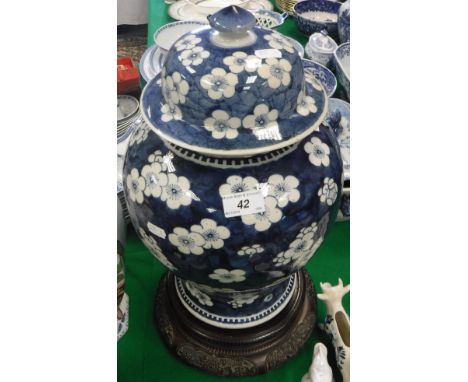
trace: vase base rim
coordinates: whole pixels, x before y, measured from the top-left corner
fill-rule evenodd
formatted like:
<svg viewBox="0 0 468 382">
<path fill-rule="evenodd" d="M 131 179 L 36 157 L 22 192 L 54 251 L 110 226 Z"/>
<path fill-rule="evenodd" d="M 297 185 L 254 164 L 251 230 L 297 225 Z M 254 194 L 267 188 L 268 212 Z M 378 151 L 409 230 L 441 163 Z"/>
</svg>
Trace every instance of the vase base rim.
<svg viewBox="0 0 468 382">
<path fill-rule="evenodd" d="M 174 278 L 175 286 L 179 299 L 187 310 L 198 319 L 210 325 L 227 329 L 243 329 L 256 326 L 268 321 L 281 312 L 291 299 L 294 291 L 297 287 L 297 275 L 293 273 L 290 277 L 284 291 L 279 298 L 271 303 L 271 305 L 257 313 L 246 316 L 223 316 L 212 313 L 202 307 L 193 300 L 186 292 L 181 279 L 176 276 Z"/>
<path fill-rule="evenodd" d="M 289 301 L 281 312 L 267 321 L 252 327 L 240 329 L 231 329 L 221 328 L 210 325 L 194 316 L 182 303 L 178 296 L 172 271 L 165 273 L 161 279 L 156 296 L 155 313 L 155 320 L 161 336 L 167 347 L 180 359 L 192 366 L 218 376 L 250 376 L 262 374 L 281 365 L 296 354 L 308 339 L 314 327 L 316 319 L 316 293 L 312 282 L 306 270 L 302 269 L 296 273 L 294 284 L 298 284 L 293 290 Z"/>
</svg>

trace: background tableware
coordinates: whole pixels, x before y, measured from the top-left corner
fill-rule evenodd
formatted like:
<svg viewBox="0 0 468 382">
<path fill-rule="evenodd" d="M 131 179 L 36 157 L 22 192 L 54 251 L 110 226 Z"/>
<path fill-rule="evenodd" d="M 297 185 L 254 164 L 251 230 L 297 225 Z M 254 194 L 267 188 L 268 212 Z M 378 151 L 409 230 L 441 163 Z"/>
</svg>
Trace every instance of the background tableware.
<svg viewBox="0 0 468 382">
<path fill-rule="evenodd" d="M 276 4 L 277 8 L 284 12 L 286 12 L 290 15 L 294 15 L 294 11 L 293 9 L 295 4 L 301 0 L 276 0 Z"/>
<path fill-rule="evenodd" d="M 350 0 L 348 0 L 342 4 L 339 11 L 338 18 L 338 28 L 339 38 L 341 43 L 350 42 Z"/>
<path fill-rule="evenodd" d="M 307 55 L 312 61 L 317 62 L 327 67 L 331 67 L 333 62 L 333 54 L 336 49 L 338 45 L 336 43 L 328 34 L 325 29 L 318 33 L 314 33 L 310 36 L 307 45 L 306 43 L 305 51 Z"/>
<path fill-rule="evenodd" d="M 287 11 L 281 14 L 273 11 L 259 9 L 261 10 L 251 11 L 254 15 L 257 21 L 257 25 L 268 28 L 274 28 L 279 26 L 283 24 L 288 15 Z"/>
<path fill-rule="evenodd" d="M 337 81 L 333 73 L 329 69 L 322 65 L 318 63 L 311 61 L 307 59 L 303 59 L 304 74 L 307 79 L 307 76 L 311 76 L 316 79 L 321 83 L 325 90 L 328 97 L 331 97 L 334 93 L 336 89 L 337 85 Z"/>
<path fill-rule="evenodd" d="M 170 23 L 163 26 L 156 31 L 153 36 L 155 44 L 161 49 L 163 54 L 166 54 L 174 43 L 176 41 L 186 33 L 203 26 L 207 25 L 207 22 L 201 21 L 178 21 Z"/>
<path fill-rule="evenodd" d="M 308 35 L 325 29 L 333 39 L 338 40 L 338 30 L 337 28 L 338 14 L 341 4 L 337 2 L 326 0 L 305 0 L 307 1 L 302 1 L 294 5 L 294 16 L 299 30 Z"/>
<path fill-rule="evenodd" d="M 334 60 L 336 72 L 339 82 L 343 85 L 349 100 L 350 98 L 350 43 L 344 43 L 337 48 L 334 53 Z"/>
<path fill-rule="evenodd" d="M 207 17 L 209 13 L 205 11 L 200 7 L 190 3 L 185 0 L 179 0 L 171 5 L 168 10 L 168 14 L 175 20 L 188 21 L 198 21 L 207 22 Z M 258 10 L 262 9 L 269 10 L 273 10 L 273 5 L 270 1 L 266 0 L 251 0 L 247 2 L 242 4 L 242 8 L 250 10 Z M 221 7 L 218 7 L 217 10 L 221 9 Z"/>
<path fill-rule="evenodd" d="M 197 8 L 200 13 L 207 15 L 211 14 L 225 7 L 234 5 L 237 6 L 242 6 L 249 2 L 249 0 L 185 0 L 190 4 Z"/>
<path fill-rule="evenodd" d="M 330 98 L 328 113 L 324 123 L 331 127 L 335 134 L 340 148 L 341 155 L 343 163 L 344 187 L 339 212 L 337 217 L 337 221 L 349 220 L 350 216 L 350 105 L 348 102 L 335 98 Z"/>
</svg>

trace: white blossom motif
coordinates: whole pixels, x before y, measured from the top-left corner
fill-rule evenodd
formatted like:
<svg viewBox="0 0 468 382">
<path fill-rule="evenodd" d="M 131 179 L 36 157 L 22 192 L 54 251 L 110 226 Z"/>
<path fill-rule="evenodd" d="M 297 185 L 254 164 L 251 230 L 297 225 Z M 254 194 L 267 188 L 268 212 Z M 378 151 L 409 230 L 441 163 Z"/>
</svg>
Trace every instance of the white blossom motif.
<svg viewBox="0 0 468 382">
<path fill-rule="evenodd" d="M 245 128 L 248 128 L 253 130 L 265 128 L 273 128 L 278 126 L 277 120 L 278 116 L 278 112 L 275 108 L 270 111 L 266 104 L 258 104 L 254 109 L 254 114 L 244 117 L 242 123 Z"/>
<path fill-rule="evenodd" d="M 318 226 L 316 222 L 315 222 L 310 225 L 311 226 L 304 227 L 302 228 L 296 238 L 298 239 L 303 237 L 311 233 L 314 235 L 315 235 L 318 229 Z"/>
<path fill-rule="evenodd" d="M 182 118 L 182 113 L 179 107 L 175 105 L 165 104 L 161 107 L 161 120 L 164 122 L 168 122 L 172 120 L 181 120 Z"/>
<path fill-rule="evenodd" d="M 146 140 L 150 129 L 149 128 L 145 123 L 143 123 L 136 129 L 134 131 L 131 136 L 129 140 L 129 146 L 133 146 L 134 144 L 138 144 Z"/>
<path fill-rule="evenodd" d="M 169 240 L 173 245 L 177 247 L 180 252 L 187 255 L 189 254 L 200 255 L 203 253 L 203 247 L 205 243 L 203 236 L 198 233 L 194 232 L 190 232 L 186 229 L 181 227 L 176 227 L 171 234 L 168 235 Z"/>
<path fill-rule="evenodd" d="M 247 72 L 255 72 L 261 63 L 261 59 L 259 57 L 252 55 L 247 55 L 245 52 L 239 51 L 232 53 L 232 56 L 225 57 L 223 61 L 225 65 L 229 66 L 229 70 L 233 73 L 239 73 L 245 70 Z"/>
<path fill-rule="evenodd" d="M 289 264 L 291 261 L 292 254 L 285 255 L 287 254 L 283 251 L 276 255 L 274 259 L 273 257 L 273 262 L 275 266 L 280 267 L 278 266 L 283 266 Z"/>
<path fill-rule="evenodd" d="M 270 47 L 277 49 L 283 49 L 289 52 L 289 53 L 293 53 L 295 50 L 294 46 L 287 38 L 282 36 L 278 33 L 273 33 L 268 35 L 264 35 L 264 39 L 267 40 Z"/>
<path fill-rule="evenodd" d="M 181 74 L 178 72 L 174 72 L 173 74 L 166 77 L 162 83 L 163 94 L 170 105 L 170 106 L 179 104 L 180 103 L 185 103 L 185 96 L 189 90 L 189 86 L 187 81 L 183 79 Z"/>
<path fill-rule="evenodd" d="M 183 50 L 179 56 L 179 60 L 183 63 L 181 64 L 185 66 L 191 66 L 189 65 L 196 66 L 201 65 L 203 61 L 210 56 L 210 53 L 202 47 L 200 46 L 196 46 L 191 49 Z"/>
<path fill-rule="evenodd" d="M 273 260 L 276 267 L 284 266 L 292 262 L 293 267 L 303 267 L 313 255 L 322 242 L 325 234 L 328 222 L 328 212 L 320 221 L 318 225 L 315 221 L 309 226 L 301 228 L 294 241 L 291 242 L 288 249 L 278 254 Z"/>
<path fill-rule="evenodd" d="M 254 225 L 254 228 L 258 231 L 265 231 L 269 229 L 272 223 L 276 223 L 281 219 L 282 215 L 281 210 L 277 208 L 277 199 L 271 196 L 267 196 L 265 199 L 265 210 L 264 212 L 241 216 L 243 223 L 247 225 Z"/>
<path fill-rule="evenodd" d="M 253 303 L 259 296 L 258 294 L 254 293 L 247 293 L 239 294 L 241 293 L 237 294 L 234 294 L 232 300 L 228 301 L 228 305 L 229 304 L 235 309 L 240 308 L 244 305 Z"/>
<path fill-rule="evenodd" d="M 208 306 L 213 306 L 213 303 L 210 297 L 206 294 L 201 291 L 195 283 L 190 281 L 186 281 L 185 285 L 191 294 L 193 296 L 197 299 L 200 304 Z"/>
<path fill-rule="evenodd" d="M 194 225 L 191 227 L 191 231 L 202 235 L 205 241 L 204 248 L 207 249 L 211 248 L 218 249 L 222 248 L 224 245 L 224 240 L 230 237 L 230 231 L 226 227 L 217 225 L 216 221 L 206 218 L 201 220 L 200 225 Z"/>
<path fill-rule="evenodd" d="M 162 165 L 156 162 L 148 165 L 145 165 L 142 169 L 141 174 L 145 180 L 145 185 L 144 194 L 147 196 L 160 197 L 162 192 L 162 187 L 167 184 L 167 176 L 162 170 Z"/>
<path fill-rule="evenodd" d="M 321 166 L 328 167 L 330 163 L 329 154 L 330 154 L 330 150 L 327 144 L 322 142 L 319 137 L 312 137 L 310 141 L 305 144 L 304 147 L 305 152 L 309 154 L 309 160 L 313 165 L 317 166 Z"/>
<path fill-rule="evenodd" d="M 231 175 L 233 176 L 228 177 L 225 184 L 221 185 L 219 189 L 219 194 L 222 196 L 234 193 L 244 192 L 258 189 L 258 183 L 257 179 L 249 176 L 244 178 L 236 175 Z"/>
<path fill-rule="evenodd" d="M 302 234 L 300 233 L 292 243 L 290 243 L 288 250 L 282 252 L 276 256 L 273 260 L 276 266 L 280 266 L 288 264 L 290 261 L 294 261 L 310 254 L 314 244 L 314 232 L 309 232 L 306 234 Z"/>
<path fill-rule="evenodd" d="M 237 255 L 241 256 L 245 256 L 246 255 L 250 256 L 257 253 L 262 253 L 264 250 L 264 248 L 258 244 L 255 244 L 251 246 L 243 246 L 238 252 L 237 250 Z"/>
<path fill-rule="evenodd" d="M 288 86 L 291 80 L 290 73 L 292 68 L 291 64 L 285 59 L 267 58 L 264 64 L 262 64 L 258 70 L 258 74 L 263 78 L 267 80 L 269 87 L 275 89 L 279 88 L 281 85 Z"/>
<path fill-rule="evenodd" d="M 302 91 L 301 91 L 298 96 L 297 101 L 297 105 L 296 109 L 297 113 L 303 116 L 307 116 L 311 113 L 313 113 L 317 112 L 317 106 L 315 105 L 315 101 L 313 97 L 309 96 L 306 96 L 304 92 Z"/>
<path fill-rule="evenodd" d="M 191 204 L 192 199 L 190 189 L 190 184 L 187 178 L 182 176 L 178 177 L 174 174 L 168 174 L 168 179 L 167 183 L 163 188 L 161 196 L 161 200 L 166 202 L 167 206 L 172 209 L 178 209 L 181 205 L 186 206 Z"/>
<path fill-rule="evenodd" d="M 127 186 L 128 193 L 131 200 L 140 204 L 143 203 L 144 198 L 143 194 L 145 187 L 145 180 L 143 176 L 140 176 L 139 171 L 134 167 L 127 176 L 126 182 Z"/>
<path fill-rule="evenodd" d="M 269 177 L 268 181 L 269 187 L 268 189 L 269 195 L 273 196 L 277 199 L 278 203 L 278 207 L 284 207 L 290 202 L 297 202 L 300 197 L 300 193 L 297 189 L 299 181 L 296 177 L 292 176 L 288 176 L 284 179 L 282 175 L 274 174 Z"/>
<path fill-rule="evenodd" d="M 238 137 L 238 129 L 241 125 L 241 121 L 239 118 L 235 117 L 230 118 L 229 114 L 222 110 L 216 110 L 212 112 L 212 117 L 206 118 L 204 121 L 204 125 L 205 129 L 211 132 L 213 138 L 218 139 L 224 138 L 231 139 Z"/>
<path fill-rule="evenodd" d="M 238 82 L 238 78 L 236 74 L 232 73 L 227 73 L 224 69 L 220 68 L 215 68 L 211 70 L 211 74 L 208 74 L 201 77 L 200 82 L 201 87 L 208 91 L 208 96 L 212 99 L 218 100 L 223 97 L 228 98 L 232 97 L 235 93 L 235 86 Z"/>
<path fill-rule="evenodd" d="M 245 280 L 246 278 L 245 276 L 246 272 L 240 269 L 228 270 L 221 268 L 219 269 L 214 270 L 214 272 L 209 275 L 210 278 L 218 281 L 221 283 L 226 283 L 241 282 Z"/>
<path fill-rule="evenodd" d="M 326 177 L 324 180 L 322 188 L 318 190 L 318 195 L 320 198 L 321 203 L 325 203 L 329 206 L 331 206 L 335 201 L 337 197 L 338 191 L 338 187 L 337 185 L 332 178 Z"/>
<path fill-rule="evenodd" d="M 315 253 L 323 241 L 323 237 L 318 237 L 314 242 L 314 243 L 310 250 L 306 252 L 302 253 L 302 255 L 297 257 L 294 262 L 294 267 L 300 268 L 301 267 L 305 266 L 305 265 Z"/>
<path fill-rule="evenodd" d="M 199 43 L 201 42 L 201 38 L 198 37 L 192 34 L 189 34 L 178 41 L 173 45 L 176 47 L 177 51 L 180 51 L 192 49 Z"/>
<path fill-rule="evenodd" d="M 272 300 L 273 296 L 273 294 L 268 294 L 264 299 L 263 301 L 266 302 L 268 302 Z"/>
<path fill-rule="evenodd" d="M 157 243 L 154 238 L 149 235 L 140 227 L 139 230 L 140 236 L 143 242 L 147 248 L 149 248 L 151 253 L 164 265 L 169 269 L 173 271 L 177 270 L 177 268 L 170 262 L 167 259 L 164 255 L 161 249 Z"/>
</svg>

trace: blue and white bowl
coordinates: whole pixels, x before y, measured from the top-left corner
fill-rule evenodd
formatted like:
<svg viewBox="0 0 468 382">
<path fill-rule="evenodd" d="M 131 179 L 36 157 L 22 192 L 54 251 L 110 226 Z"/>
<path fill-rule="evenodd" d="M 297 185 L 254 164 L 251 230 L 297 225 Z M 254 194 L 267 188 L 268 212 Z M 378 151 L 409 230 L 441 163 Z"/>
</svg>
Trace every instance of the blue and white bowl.
<svg viewBox="0 0 468 382">
<path fill-rule="evenodd" d="M 342 159 L 336 137 L 331 128 L 323 124 L 328 108 L 328 98 L 322 84 L 313 77 L 305 78 L 302 60 L 289 40 L 277 32 L 256 26 L 252 13 L 238 7 L 227 7 L 209 17 L 212 28 L 204 27 L 183 36 L 170 49 L 162 71 L 145 86 L 141 99 L 141 110 L 145 123 L 131 136 L 124 167 L 124 186 L 130 217 L 137 233 L 153 255 L 175 274 L 178 296 L 185 307 L 195 316 L 211 325 L 224 328 L 247 328 L 267 322 L 285 307 L 297 285 L 297 273 L 314 254 L 321 244 L 338 211 L 343 182 Z"/>
<path fill-rule="evenodd" d="M 305 1 L 301 1 L 294 5 L 294 17 L 299 29 L 300 30 L 307 35 L 324 30 L 326 30 L 331 37 L 338 42 L 338 28 L 337 24 L 338 20 L 338 14 L 341 4 L 338 2 L 327 0 L 307 0 Z"/>
<path fill-rule="evenodd" d="M 338 31 L 341 44 L 342 43 L 350 42 L 350 0 L 348 0 L 342 4 L 339 11 L 338 18 Z"/>
<path fill-rule="evenodd" d="M 328 97 L 331 97 L 334 93 L 336 89 L 337 85 L 337 81 L 335 76 L 329 69 L 324 66 L 320 64 L 303 58 L 304 74 L 307 78 L 313 77 L 321 83 L 325 90 Z"/>
<path fill-rule="evenodd" d="M 340 45 L 337 49 L 334 54 L 334 59 L 336 72 L 339 82 L 343 85 L 349 100 L 350 98 L 350 43 L 345 43 Z"/>
</svg>

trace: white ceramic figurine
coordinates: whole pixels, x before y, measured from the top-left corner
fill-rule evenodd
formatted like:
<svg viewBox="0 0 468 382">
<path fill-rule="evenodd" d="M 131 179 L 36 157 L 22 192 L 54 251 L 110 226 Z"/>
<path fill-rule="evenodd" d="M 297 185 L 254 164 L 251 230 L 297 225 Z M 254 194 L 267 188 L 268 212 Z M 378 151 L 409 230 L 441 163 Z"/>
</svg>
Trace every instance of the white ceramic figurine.
<svg viewBox="0 0 468 382">
<path fill-rule="evenodd" d="M 342 305 L 342 299 L 344 295 L 348 293 L 350 289 L 350 284 L 344 287 L 341 278 L 337 286 L 333 286 L 328 283 L 320 283 L 322 293 L 317 295 L 319 299 L 325 302 L 327 310 L 326 322 L 320 327 L 331 336 L 335 351 L 337 361 L 337 365 L 340 370 L 343 377 L 343 382 L 350 382 L 350 320 L 348 315 Z"/>
<path fill-rule="evenodd" d="M 302 378 L 301 382 L 333 382 L 333 375 L 332 370 L 327 361 L 327 355 L 328 351 L 325 345 L 321 343 L 317 343 L 314 348 L 313 357 L 312 363 L 307 373 Z"/>
</svg>

